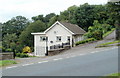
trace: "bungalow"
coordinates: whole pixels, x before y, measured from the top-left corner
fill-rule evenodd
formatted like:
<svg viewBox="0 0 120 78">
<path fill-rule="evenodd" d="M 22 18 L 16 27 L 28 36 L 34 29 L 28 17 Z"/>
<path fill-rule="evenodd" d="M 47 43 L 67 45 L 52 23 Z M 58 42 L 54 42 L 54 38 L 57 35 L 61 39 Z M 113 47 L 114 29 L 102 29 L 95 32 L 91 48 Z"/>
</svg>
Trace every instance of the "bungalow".
<svg viewBox="0 0 120 78">
<path fill-rule="evenodd" d="M 72 48 L 74 46 L 74 42 L 75 43 L 78 41 L 80 41 L 84 39 L 83 36 L 86 32 L 81 28 L 77 25 L 65 22 L 60 22 L 58 21 L 56 22 L 50 27 L 46 30 L 44 32 L 32 33 L 30 34 L 34 35 L 34 55 L 37 56 L 45 56 L 45 55 L 47 52 L 47 50 L 50 50 L 50 46 L 56 45 L 59 44 L 66 43 L 70 42 L 69 43 Z"/>
</svg>

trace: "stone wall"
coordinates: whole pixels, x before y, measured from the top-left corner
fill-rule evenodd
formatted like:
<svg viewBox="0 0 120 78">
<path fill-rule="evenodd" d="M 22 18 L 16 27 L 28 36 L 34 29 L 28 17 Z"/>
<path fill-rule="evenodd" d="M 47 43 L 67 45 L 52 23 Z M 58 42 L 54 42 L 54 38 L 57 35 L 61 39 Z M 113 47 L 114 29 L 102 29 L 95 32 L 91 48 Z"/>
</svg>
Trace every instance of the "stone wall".
<svg viewBox="0 0 120 78">
<path fill-rule="evenodd" d="M 5 53 L 0 53 L 0 60 L 3 60 L 14 59 L 14 53 L 12 52 L 7 52 Z"/>
<path fill-rule="evenodd" d="M 48 52 L 48 56 L 52 56 L 63 52 L 66 50 L 70 49 L 72 47 L 70 46 L 65 46 L 62 48 L 50 50 Z"/>
</svg>

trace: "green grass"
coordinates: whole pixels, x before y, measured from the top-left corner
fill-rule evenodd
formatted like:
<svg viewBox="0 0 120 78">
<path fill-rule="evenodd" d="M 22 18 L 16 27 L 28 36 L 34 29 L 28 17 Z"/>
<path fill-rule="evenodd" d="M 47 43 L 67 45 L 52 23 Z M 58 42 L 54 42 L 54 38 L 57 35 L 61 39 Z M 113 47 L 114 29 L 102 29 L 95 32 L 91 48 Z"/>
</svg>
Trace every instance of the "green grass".
<svg viewBox="0 0 120 78">
<path fill-rule="evenodd" d="M 120 78 L 120 73 L 115 73 L 111 74 L 107 75 L 108 76 L 100 77 L 101 78 Z"/>
<path fill-rule="evenodd" d="M 113 30 L 106 32 L 108 33 L 103 34 L 103 38 L 107 36 L 115 30 L 115 28 L 111 29 Z"/>
<path fill-rule="evenodd" d="M 99 47 L 105 47 L 111 44 L 120 43 L 120 40 L 117 41 L 109 42 L 97 45 L 96 48 Z"/>
<path fill-rule="evenodd" d="M 110 74 L 109 76 L 120 76 L 120 73 L 112 73 L 114 74 Z"/>
<path fill-rule="evenodd" d="M 0 63 L 0 67 L 9 65 L 16 64 L 17 64 L 17 62 L 13 60 L 1 60 Z"/>
</svg>

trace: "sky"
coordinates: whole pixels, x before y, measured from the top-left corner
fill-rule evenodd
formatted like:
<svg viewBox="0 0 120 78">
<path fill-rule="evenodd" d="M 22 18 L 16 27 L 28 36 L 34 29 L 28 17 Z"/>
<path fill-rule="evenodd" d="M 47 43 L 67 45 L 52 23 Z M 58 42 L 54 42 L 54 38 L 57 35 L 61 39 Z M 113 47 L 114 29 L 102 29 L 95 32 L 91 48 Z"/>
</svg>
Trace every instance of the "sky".
<svg viewBox="0 0 120 78">
<path fill-rule="evenodd" d="M 77 6 L 81 5 L 85 3 L 94 4 L 105 4 L 109 1 L 107 0 L 0 0 L 0 22 L 4 23 L 5 22 L 11 19 L 12 18 L 20 15 L 25 17 L 29 19 L 31 19 L 31 17 L 36 16 L 42 14 L 45 16 L 45 15 L 50 13 L 61 14 L 59 13 L 65 10 L 69 7 L 73 5 L 77 5 Z"/>
</svg>

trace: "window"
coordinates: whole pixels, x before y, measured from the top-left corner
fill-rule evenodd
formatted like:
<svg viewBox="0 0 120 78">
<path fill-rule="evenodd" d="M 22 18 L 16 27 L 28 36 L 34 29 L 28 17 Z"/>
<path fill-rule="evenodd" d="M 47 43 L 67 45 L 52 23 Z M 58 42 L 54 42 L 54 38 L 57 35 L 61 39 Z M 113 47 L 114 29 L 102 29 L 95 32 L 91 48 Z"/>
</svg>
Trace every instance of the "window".
<svg viewBox="0 0 120 78">
<path fill-rule="evenodd" d="M 67 41 L 70 42 L 70 36 L 67 36 Z"/>
<path fill-rule="evenodd" d="M 57 36 L 56 39 L 57 43 L 59 41 L 61 41 L 61 36 Z"/>
<path fill-rule="evenodd" d="M 41 36 L 40 39 L 40 41 L 46 41 L 47 39 L 47 37 L 43 36 Z"/>
</svg>

